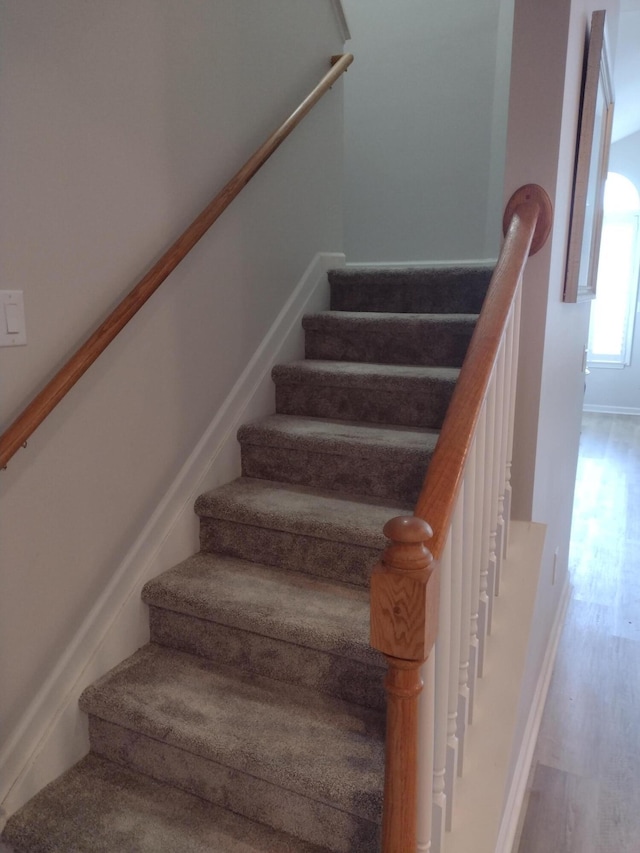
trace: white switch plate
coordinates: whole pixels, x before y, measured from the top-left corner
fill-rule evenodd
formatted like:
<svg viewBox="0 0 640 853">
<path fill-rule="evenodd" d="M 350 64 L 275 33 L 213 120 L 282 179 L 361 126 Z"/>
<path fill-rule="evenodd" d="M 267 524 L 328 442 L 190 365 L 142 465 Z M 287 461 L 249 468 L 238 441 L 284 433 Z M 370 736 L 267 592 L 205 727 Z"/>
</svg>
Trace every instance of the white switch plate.
<svg viewBox="0 0 640 853">
<path fill-rule="evenodd" d="M 27 344 L 24 308 L 23 292 L 14 290 L 0 290 L 0 347 L 23 345 Z"/>
</svg>

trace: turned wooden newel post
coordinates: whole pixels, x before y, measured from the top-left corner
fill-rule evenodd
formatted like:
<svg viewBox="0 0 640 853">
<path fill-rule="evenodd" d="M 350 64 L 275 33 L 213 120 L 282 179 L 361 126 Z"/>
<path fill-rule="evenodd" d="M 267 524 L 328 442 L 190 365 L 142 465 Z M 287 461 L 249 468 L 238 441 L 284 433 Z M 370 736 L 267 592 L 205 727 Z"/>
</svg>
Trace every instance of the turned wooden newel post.
<svg viewBox="0 0 640 853">
<path fill-rule="evenodd" d="M 432 535 L 432 529 L 422 519 L 412 516 L 394 518 L 385 525 L 383 532 L 391 542 L 373 572 L 371 582 L 371 645 L 385 655 L 389 668 L 385 684 L 388 699 L 387 718 L 384 802 L 382 834 L 382 853 L 416 853 L 417 797 L 418 701 L 423 685 L 419 669 L 429 655 L 436 639 L 438 611 L 438 574 L 433 563 L 433 558 L 425 543 Z"/>
</svg>

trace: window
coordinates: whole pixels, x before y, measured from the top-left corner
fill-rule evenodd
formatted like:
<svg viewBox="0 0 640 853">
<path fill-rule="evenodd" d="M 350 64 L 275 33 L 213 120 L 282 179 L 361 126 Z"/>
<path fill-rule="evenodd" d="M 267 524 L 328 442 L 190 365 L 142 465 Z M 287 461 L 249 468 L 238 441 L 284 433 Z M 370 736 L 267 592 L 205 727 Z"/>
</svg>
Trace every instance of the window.
<svg viewBox="0 0 640 853">
<path fill-rule="evenodd" d="M 613 367 L 622 368 L 630 363 L 631 348 L 636 310 L 640 256 L 640 196 L 634 185 L 625 177 L 616 173 L 608 173 L 605 189 L 603 225 L 597 277 L 596 298 L 592 307 L 589 340 L 589 364 L 595 367 Z"/>
</svg>

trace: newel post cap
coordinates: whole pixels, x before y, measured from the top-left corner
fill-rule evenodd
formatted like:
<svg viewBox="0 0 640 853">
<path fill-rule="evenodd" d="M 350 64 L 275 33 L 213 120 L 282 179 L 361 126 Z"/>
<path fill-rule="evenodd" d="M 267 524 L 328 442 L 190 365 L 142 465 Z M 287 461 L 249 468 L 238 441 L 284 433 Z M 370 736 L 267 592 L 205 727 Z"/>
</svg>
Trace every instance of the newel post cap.
<svg viewBox="0 0 640 853">
<path fill-rule="evenodd" d="M 429 524 L 422 519 L 416 516 L 399 516 L 393 518 L 385 524 L 383 531 L 384 535 L 393 541 L 404 542 L 423 542 L 432 537 L 433 532 Z"/>
<path fill-rule="evenodd" d="M 427 522 L 417 516 L 397 516 L 386 523 L 383 529 L 384 535 L 391 541 L 383 553 L 382 562 L 388 567 L 402 571 L 416 571 L 428 568 L 433 559 L 431 553 L 426 546 L 425 542 L 433 536 L 433 531 Z"/>
</svg>

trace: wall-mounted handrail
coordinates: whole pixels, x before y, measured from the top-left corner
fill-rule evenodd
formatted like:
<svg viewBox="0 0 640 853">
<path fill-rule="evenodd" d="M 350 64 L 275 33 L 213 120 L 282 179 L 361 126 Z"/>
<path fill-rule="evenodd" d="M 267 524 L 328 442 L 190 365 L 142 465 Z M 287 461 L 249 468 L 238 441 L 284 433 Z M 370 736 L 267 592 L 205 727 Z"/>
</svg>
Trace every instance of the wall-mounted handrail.
<svg viewBox="0 0 640 853">
<path fill-rule="evenodd" d="M 75 352 L 55 375 L 24 409 L 0 437 L 0 468 L 6 467 L 7 463 L 112 341 L 203 236 L 280 145 L 353 61 L 351 53 L 332 57 L 332 68 L 294 111 L 256 151 L 206 207 L 100 325 Z"/>
<path fill-rule="evenodd" d="M 382 853 L 414 853 L 417 845 L 419 696 L 423 688 L 421 669 L 431 654 L 437 635 L 440 606 L 440 562 L 451 562 L 451 552 L 443 558 L 464 475 L 500 350 L 504 354 L 505 331 L 527 258 L 543 246 L 551 229 L 553 207 L 545 191 L 537 185 L 526 185 L 515 192 L 507 206 L 504 218 L 505 239 L 479 319 L 476 325 L 413 516 L 393 518 L 383 528 L 390 542 L 371 578 L 371 644 L 387 658 L 388 672 L 385 684 L 388 698 L 382 841 Z M 434 749 L 434 736 L 423 731 L 423 748 Z M 427 694 L 433 708 L 436 689 L 433 682 Z M 426 667 L 429 679 L 434 680 L 434 666 Z M 454 673 L 457 687 L 458 663 L 456 659 Z M 429 802 L 422 802 L 422 809 L 429 809 Z M 429 772 L 436 776 L 434 765 Z"/>
</svg>

